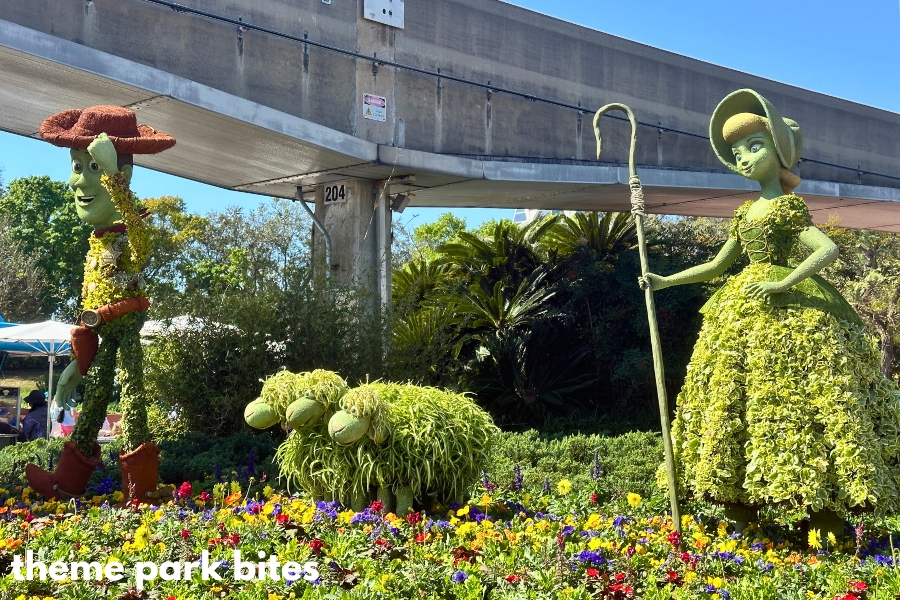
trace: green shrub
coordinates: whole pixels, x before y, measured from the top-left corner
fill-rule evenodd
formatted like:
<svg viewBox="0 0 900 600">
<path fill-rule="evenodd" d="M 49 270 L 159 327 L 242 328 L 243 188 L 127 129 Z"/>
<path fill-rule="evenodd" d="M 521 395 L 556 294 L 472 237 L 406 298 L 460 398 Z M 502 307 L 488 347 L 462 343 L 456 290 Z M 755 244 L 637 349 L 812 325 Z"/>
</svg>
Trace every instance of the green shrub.
<svg viewBox="0 0 900 600">
<path fill-rule="evenodd" d="M 666 494 L 664 490 L 658 488 L 655 481 L 655 471 L 663 459 L 662 439 L 659 433 L 634 432 L 612 437 L 579 434 L 564 436 L 542 437 L 535 429 L 522 433 L 502 433 L 493 451 L 489 479 L 500 488 L 506 488 L 512 483 L 515 464 L 519 465 L 523 475 L 525 487 L 541 486 L 547 478 L 552 486 L 562 479 L 571 480 L 574 490 L 589 490 L 597 492 L 604 500 L 621 493 L 635 492 L 647 498 Z M 599 468 L 599 476 L 596 481 L 591 478 L 596 458 Z"/>
<path fill-rule="evenodd" d="M 31 463 L 47 468 L 52 464 L 57 464 L 63 448 L 63 439 L 55 438 L 48 441 L 42 438 L 31 442 L 19 443 L 8 446 L 0 450 L 0 486 L 19 485 L 24 483 L 24 470 L 26 464 Z"/>
<path fill-rule="evenodd" d="M 228 437 L 212 439 L 198 432 L 188 432 L 173 440 L 162 441 L 159 445 L 162 452 L 159 470 L 161 480 L 166 483 L 179 484 L 185 481 L 202 481 L 208 477 L 215 477 L 219 474 L 225 478 L 230 478 L 232 473 L 237 473 L 238 478 L 260 477 L 264 473 L 274 480 L 278 475 L 278 468 L 271 462 L 280 441 L 265 433 L 259 434 L 236 433 Z M 254 469 L 250 471 L 251 455 Z"/>
</svg>

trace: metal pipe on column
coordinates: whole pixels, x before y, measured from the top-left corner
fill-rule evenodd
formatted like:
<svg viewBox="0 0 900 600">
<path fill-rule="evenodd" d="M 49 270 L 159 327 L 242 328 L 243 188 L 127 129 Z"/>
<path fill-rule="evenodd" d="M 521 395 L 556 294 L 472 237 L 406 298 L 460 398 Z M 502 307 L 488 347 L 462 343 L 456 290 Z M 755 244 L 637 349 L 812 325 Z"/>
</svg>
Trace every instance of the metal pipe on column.
<svg viewBox="0 0 900 600">
<path fill-rule="evenodd" d="M 327 279 L 331 277 L 331 259 L 332 249 L 330 236 L 322 222 L 318 219 L 314 213 L 308 206 L 303 198 L 302 186 L 296 186 L 296 197 L 291 200 L 298 201 L 303 207 L 313 222 L 315 226 L 323 235 L 325 242 L 326 275 Z"/>
</svg>

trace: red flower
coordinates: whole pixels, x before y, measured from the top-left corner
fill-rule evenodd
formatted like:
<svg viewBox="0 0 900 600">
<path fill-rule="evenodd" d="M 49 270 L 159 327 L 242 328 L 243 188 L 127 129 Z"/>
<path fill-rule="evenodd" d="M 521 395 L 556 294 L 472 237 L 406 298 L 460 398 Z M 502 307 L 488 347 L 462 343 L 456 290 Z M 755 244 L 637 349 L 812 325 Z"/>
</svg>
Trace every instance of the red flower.
<svg viewBox="0 0 900 600">
<path fill-rule="evenodd" d="M 586 574 L 590 577 L 595 577 L 599 576 L 599 570 L 594 568 L 587 568 L 586 570 Z"/>
<path fill-rule="evenodd" d="M 231 545 L 236 547 L 239 544 L 240 540 L 240 536 L 237 534 L 232 534 L 228 537 L 228 541 Z"/>
<path fill-rule="evenodd" d="M 314 553 L 319 554 L 324 546 L 324 542 L 317 538 L 315 538 L 309 542 L 309 546 L 310 550 Z"/>
<path fill-rule="evenodd" d="M 692 558 L 689 552 L 683 552 L 680 556 L 681 561 L 686 563 L 691 562 Z"/>
<path fill-rule="evenodd" d="M 847 593 L 849 594 L 841 595 L 839 594 L 835 596 L 833 600 L 858 600 L 857 596 L 851 593 Z"/>
<path fill-rule="evenodd" d="M 597 504 L 598 502 L 598 496 L 596 493 L 592 493 L 590 497 L 590 503 L 593 504 Z"/>
<path fill-rule="evenodd" d="M 203 491 L 200 495 L 200 499 L 204 502 L 208 502 L 212 500 L 212 496 L 207 491 Z"/>
<path fill-rule="evenodd" d="M 667 581 L 669 582 L 673 582 L 677 580 L 679 576 L 677 572 L 673 570 L 669 570 L 667 574 Z"/>
<path fill-rule="evenodd" d="M 33 518 L 35 518 L 33 514 L 29 513 L 25 518 L 24 520 L 29 523 L 35 519 Z"/>
<path fill-rule="evenodd" d="M 188 482 L 183 482 L 179 488 L 178 493 L 178 497 L 183 499 L 190 498 L 192 491 L 192 485 Z"/>
<path fill-rule="evenodd" d="M 372 511 L 376 512 L 380 512 L 384 509 L 384 505 L 382 501 L 378 500 L 376 500 L 371 503 L 370 508 Z"/>
<path fill-rule="evenodd" d="M 675 548 L 679 547 L 681 543 L 681 538 L 680 534 L 676 531 L 672 531 L 667 537 L 667 541 Z"/>
<path fill-rule="evenodd" d="M 165 599 L 167 600 L 177 600 L 175 596 L 170 596 Z"/>
<path fill-rule="evenodd" d="M 851 588 L 857 591 L 867 591 L 868 587 L 865 582 L 861 581 L 849 581 L 848 583 Z"/>
<path fill-rule="evenodd" d="M 285 525 L 290 522 L 290 517 L 286 514 L 282 513 L 279 513 L 276 517 L 276 522 L 281 525 Z"/>
<path fill-rule="evenodd" d="M 421 532 L 415 536 L 414 541 L 417 543 L 424 543 L 425 540 L 427 536 L 427 534 L 423 532 Z"/>
<path fill-rule="evenodd" d="M 627 576 L 623 573 L 618 573 L 614 575 L 614 579 L 618 582 L 624 581 L 625 577 Z"/>
<path fill-rule="evenodd" d="M 182 529 L 181 531 L 181 535 L 183 539 L 187 539 L 190 535 L 190 534 L 189 530 L 185 529 Z"/>
<path fill-rule="evenodd" d="M 377 546 L 386 548 L 390 546 L 390 543 L 383 539 L 379 538 L 375 540 L 374 544 Z"/>
<path fill-rule="evenodd" d="M 421 513 L 417 512 L 414 512 L 407 515 L 406 520 L 410 525 L 414 525 L 421 521 Z"/>
<path fill-rule="evenodd" d="M 509 574 L 511 575 L 506 576 L 505 579 L 508 582 L 513 583 L 517 583 L 521 580 L 520 579 L 517 575 L 513 574 Z"/>
</svg>

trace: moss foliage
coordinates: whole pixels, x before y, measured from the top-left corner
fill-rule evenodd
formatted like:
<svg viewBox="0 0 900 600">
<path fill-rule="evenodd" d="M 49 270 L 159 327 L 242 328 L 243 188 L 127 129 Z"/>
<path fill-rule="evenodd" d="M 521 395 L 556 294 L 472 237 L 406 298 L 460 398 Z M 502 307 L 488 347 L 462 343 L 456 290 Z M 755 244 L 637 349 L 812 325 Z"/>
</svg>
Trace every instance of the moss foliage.
<svg viewBox="0 0 900 600">
<path fill-rule="evenodd" d="M 362 385 L 346 394 L 341 402 L 341 407 L 356 416 L 372 418 L 373 429 L 389 432 L 386 441 L 376 445 L 374 482 L 393 487 L 409 485 L 417 497 L 427 494 L 442 499 L 461 498 L 487 465 L 491 448 L 499 431 L 488 414 L 466 396 L 434 388 L 407 384 L 374 383 Z"/>
<path fill-rule="evenodd" d="M 436 389 L 403 384 L 370 383 L 348 391 L 341 400 L 341 407 L 356 416 L 373 418 L 373 425 L 391 432 L 385 442 L 377 444 L 367 437 L 347 446 L 337 445 L 328 434 L 327 426 L 330 410 L 314 426 L 292 432 L 278 450 L 277 458 L 282 474 L 291 485 L 298 485 L 313 494 L 345 499 L 356 493 L 369 494 L 377 487 L 388 487 L 395 491 L 402 486 L 410 486 L 416 498 L 421 500 L 426 495 L 445 500 L 462 497 L 487 466 L 491 447 L 498 431 L 488 414 L 467 397 Z"/>
<path fill-rule="evenodd" d="M 254 403 L 262 403 L 270 407 L 283 426 L 288 427 L 287 417 L 288 407 L 297 400 L 307 398 L 317 401 L 325 407 L 326 412 L 334 412 L 337 408 L 338 403 L 348 388 L 347 384 L 340 376 L 333 372 L 321 369 L 317 369 L 312 371 L 295 374 L 288 371 L 281 371 L 265 379 L 259 398 Z"/>
<path fill-rule="evenodd" d="M 729 280 L 705 308 L 705 318 L 681 393 L 672 431 L 681 482 L 695 494 L 719 501 L 749 504 L 781 504 L 813 510 L 828 508 L 844 514 L 852 507 L 882 511 L 899 511 L 900 401 L 895 385 L 880 374 L 880 355 L 876 343 L 859 322 L 839 318 L 841 311 L 818 308 L 773 306 L 746 296 L 743 289 L 751 282 L 780 278 L 779 268 L 756 258 L 743 272 Z M 770 210 L 771 217 L 756 220 L 768 239 L 766 251 L 771 259 L 779 258 L 791 240 L 783 232 L 793 233 L 803 220 L 791 198 Z M 734 222 L 740 221 L 740 208 Z"/>
</svg>

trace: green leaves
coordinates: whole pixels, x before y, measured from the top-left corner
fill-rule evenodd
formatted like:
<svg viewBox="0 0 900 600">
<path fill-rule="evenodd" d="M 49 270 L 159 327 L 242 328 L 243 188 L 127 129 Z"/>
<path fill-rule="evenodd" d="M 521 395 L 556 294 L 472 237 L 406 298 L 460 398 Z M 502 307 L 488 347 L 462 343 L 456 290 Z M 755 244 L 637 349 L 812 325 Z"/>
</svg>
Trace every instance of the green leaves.
<svg viewBox="0 0 900 600">
<path fill-rule="evenodd" d="M 37 258 L 37 264 L 46 281 L 43 297 L 45 316 L 57 315 L 67 319 L 74 312 L 81 293 L 85 255 L 88 248 L 88 236 L 92 229 L 78 218 L 74 205 L 74 195 L 66 183 L 52 181 L 48 176 L 33 176 L 14 180 L 10 183 L 6 194 L 0 198 L 0 216 L 10 223 L 9 234 L 14 240 L 22 244 L 23 251 Z"/>
<path fill-rule="evenodd" d="M 589 212 L 583 213 L 579 212 L 571 216 L 565 216 L 555 223 L 541 243 L 549 249 L 556 249 L 563 255 L 569 255 L 581 248 L 587 248 L 594 252 L 598 260 L 607 260 L 616 257 L 620 252 L 637 247 L 637 234 L 634 216 L 630 213 L 609 212 L 605 213 Z"/>
</svg>

